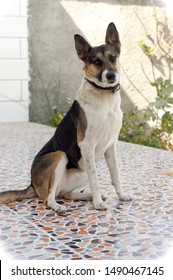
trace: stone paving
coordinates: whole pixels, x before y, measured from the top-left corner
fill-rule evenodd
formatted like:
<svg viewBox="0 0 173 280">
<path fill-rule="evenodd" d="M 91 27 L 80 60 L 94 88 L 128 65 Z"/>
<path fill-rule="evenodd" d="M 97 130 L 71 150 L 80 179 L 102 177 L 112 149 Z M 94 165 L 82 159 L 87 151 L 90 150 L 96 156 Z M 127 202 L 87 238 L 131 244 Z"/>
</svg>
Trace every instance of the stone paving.
<svg viewBox="0 0 173 280">
<path fill-rule="evenodd" d="M 102 185 L 102 191 L 107 197 L 107 202 L 109 206 L 107 211 L 96 211 L 91 202 L 60 200 L 59 202 L 67 206 L 67 213 L 61 216 L 49 209 L 39 199 L 31 199 L 0 206 L 0 246 L 14 259 L 27 259 L 44 260 L 57 259 L 61 260 L 76 259 L 108 260 L 113 259 L 123 260 L 134 259 L 143 259 L 147 260 L 163 258 L 173 245 L 173 181 L 172 174 L 173 154 L 170 152 L 122 142 L 118 142 L 118 158 L 122 181 L 125 191 L 133 196 L 133 200 L 129 202 L 119 202 L 113 188 L 110 183 L 110 178 L 104 159 L 99 160 L 97 167 L 99 179 Z M 46 141 L 52 136 L 54 129 L 46 126 L 32 123 L 0 123 L 0 191 L 11 189 L 21 189 L 27 187 L 30 182 L 30 167 L 34 156 Z"/>
</svg>

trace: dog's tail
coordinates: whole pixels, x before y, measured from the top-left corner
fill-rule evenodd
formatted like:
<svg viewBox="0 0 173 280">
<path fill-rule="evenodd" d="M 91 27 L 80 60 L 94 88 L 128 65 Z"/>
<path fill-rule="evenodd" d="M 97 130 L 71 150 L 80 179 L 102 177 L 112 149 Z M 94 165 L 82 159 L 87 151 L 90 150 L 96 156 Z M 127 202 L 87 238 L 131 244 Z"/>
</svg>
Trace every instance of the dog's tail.
<svg viewBox="0 0 173 280">
<path fill-rule="evenodd" d="M 21 190 L 14 191 L 16 190 L 5 191 L 1 193 L 0 194 L 0 204 L 6 204 L 10 202 L 16 201 L 17 200 L 21 200 L 29 198 L 37 197 L 37 195 L 33 187 L 32 186 L 31 184 L 28 188 Z"/>
</svg>

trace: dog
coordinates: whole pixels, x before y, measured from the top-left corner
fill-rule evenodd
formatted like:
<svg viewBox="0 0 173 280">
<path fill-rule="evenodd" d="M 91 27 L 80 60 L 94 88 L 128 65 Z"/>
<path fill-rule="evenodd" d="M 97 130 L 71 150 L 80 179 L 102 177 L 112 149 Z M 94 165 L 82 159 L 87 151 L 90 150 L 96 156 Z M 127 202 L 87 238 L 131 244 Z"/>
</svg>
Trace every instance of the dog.
<svg viewBox="0 0 173 280">
<path fill-rule="evenodd" d="M 64 205 L 57 203 L 56 198 L 63 198 L 73 200 L 92 200 L 94 208 L 100 210 L 107 210 L 107 205 L 100 192 L 100 185 L 97 177 L 96 162 L 104 155 L 110 174 L 112 183 L 120 200 L 125 201 L 131 200 L 131 196 L 124 192 L 121 183 L 117 163 L 117 159 L 116 144 L 122 124 L 122 112 L 120 106 L 120 64 L 119 60 L 121 45 L 118 32 L 115 24 L 111 22 L 108 26 L 106 33 L 105 44 L 93 47 L 81 36 L 77 34 L 74 35 L 75 47 L 79 59 L 83 61 L 84 65 L 84 77 L 75 99 L 71 107 L 57 128 L 53 136 L 36 155 L 31 168 L 31 183 L 29 187 L 23 190 L 0 192 L 0 203 L 7 203 L 18 200 L 35 197 L 39 197 L 48 206 L 60 214 L 65 213 L 66 208 Z M 91 192 L 89 193 L 83 191 L 89 184 Z"/>
</svg>

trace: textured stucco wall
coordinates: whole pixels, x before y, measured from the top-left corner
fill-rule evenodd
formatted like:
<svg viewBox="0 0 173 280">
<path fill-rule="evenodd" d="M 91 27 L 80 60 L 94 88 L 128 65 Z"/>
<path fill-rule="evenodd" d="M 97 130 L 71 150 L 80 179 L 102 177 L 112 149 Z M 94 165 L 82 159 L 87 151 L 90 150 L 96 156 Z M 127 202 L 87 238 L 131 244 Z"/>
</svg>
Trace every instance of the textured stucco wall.
<svg viewBox="0 0 173 280">
<path fill-rule="evenodd" d="M 97 45 L 104 42 L 106 27 L 112 20 L 116 25 L 119 31 L 122 45 L 121 59 L 121 63 L 131 82 L 127 78 L 123 70 L 121 80 L 122 107 L 124 111 L 128 110 L 134 106 L 145 107 L 146 101 L 132 85 L 131 81 L 148 99 L 152 100 L 154 93 L 149 83 L 142 70 L 141 64 L 145 70 L 146 75 L 152 79 L 152 69 L 148 58 L 143 53 L 138 43 L 141 39 L 145 39 L 145 27 L 149 33 L 155 36 L 155 22 L 153 8 L 150 1 L 130 0 L 132 1 L 102 0 L 89 1 L 51 0 L 29 0 L 29 7 L 28 11 L 29 15 L 29 39 L 30 61 L 30 75 L 31 79 L 30 84 L 31 99 L 30 112 L 30 118 L 32 121 L 47 122 L 50 118 L 52 107 L 58 104 L 59 107 L 63 107 L 65 98 L 69 97 L 74 98 L 76 91 L 80 85 L 83 74 L 83 64 L 77 57 L 74 47 L 73 35 L 76 33 L 83 35 L 92 45 Z M 157 1 L 156 7 L 159 19 L 163 20 L 167 11 L 161 1 Z M 168 78 L 170 65 L 165 67 L 158 61 L 157 70 L 157 76 L 164 75 Z M 173 28 L 173 24 L 169 18 L 169 28 Z"/>
</svg>

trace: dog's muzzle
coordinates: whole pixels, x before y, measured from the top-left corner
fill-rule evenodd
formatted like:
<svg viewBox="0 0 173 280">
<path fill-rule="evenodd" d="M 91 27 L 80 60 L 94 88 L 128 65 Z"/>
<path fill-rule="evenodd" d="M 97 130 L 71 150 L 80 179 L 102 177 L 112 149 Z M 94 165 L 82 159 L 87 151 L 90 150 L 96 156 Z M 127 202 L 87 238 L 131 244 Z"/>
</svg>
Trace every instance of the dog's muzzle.
<svg viewBox="0 0 173 280">
<path fill-rule="evenodd" d="M 109 83 L 115 83 L 116 79 L 116 73 L 113 71 L 107 71 L 106 76 L 108 84 Z"/>
<path fill-rule="evenodd" d="M 116 85 L 119 81 L 119 76 L 118 72 L 111 69 L 109 69 L 111 70 L 107 69 L 102 72 L 100 81 L 105 84 L 109 85 L 110 84 L 115 84 L 116 82 Z"/>
</svg>

